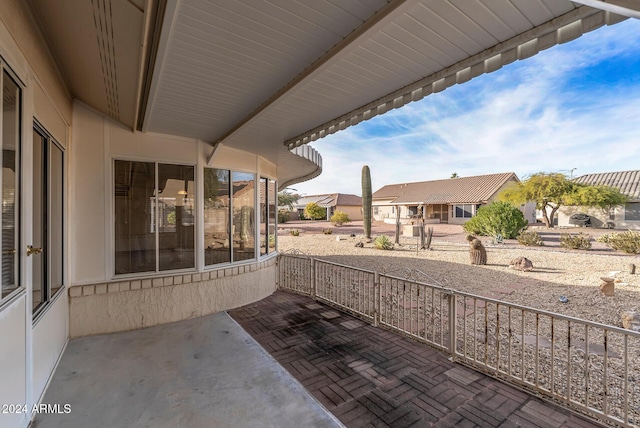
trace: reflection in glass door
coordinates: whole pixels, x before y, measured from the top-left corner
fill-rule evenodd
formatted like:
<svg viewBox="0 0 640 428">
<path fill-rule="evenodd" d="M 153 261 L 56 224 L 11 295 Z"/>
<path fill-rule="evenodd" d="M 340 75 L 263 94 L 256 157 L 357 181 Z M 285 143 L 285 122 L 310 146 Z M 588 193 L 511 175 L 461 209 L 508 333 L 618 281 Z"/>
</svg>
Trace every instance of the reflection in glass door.
<svg viewBox="0 0 640 428">
<path fill-rule="evenodd" d="M 2 149 L 0 153 L 2 158 L 2 174 L 1 178 L 2 204 L 1 220 L 2 228 L 2 279 L 0 301 L 20 287 L 19 275 L 18 254 L 19 241 L 18 237 L 19 225 L 19 198 L 18 177 L 20 129 L 21 93 L 20 88 L 7 72 L 2 71 L 2 85 L 3 89 L 1 122 L 2 132 Z"/>
<path fill-rule="evenodd" d="M 41 311 L 63 285 L 63 156 L 63 152 L 51 137 L 44 129 L 36 125 L 33 131 L 33 168 L 32 225 L 33 234 L 30 244 L 27 248 L 27 255 L 32 257 L 32 308 L 35 313 Z"/>
</svg>

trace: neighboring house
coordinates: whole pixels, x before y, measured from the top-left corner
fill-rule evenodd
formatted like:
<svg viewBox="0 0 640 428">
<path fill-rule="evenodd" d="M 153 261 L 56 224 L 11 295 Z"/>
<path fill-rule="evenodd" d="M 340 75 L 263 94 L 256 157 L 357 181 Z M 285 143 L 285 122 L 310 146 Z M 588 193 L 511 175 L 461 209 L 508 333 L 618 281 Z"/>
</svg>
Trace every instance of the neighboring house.
<svg viewBox="0 0 640 428">
<path fill-rule="evenodd" d="M 334 194 L 328 194 L 304 196 L 300 198 L 294 206 L 294 208 L 291 219 L 298 219 L 303 217 L 302 214 L 306 205 L 313 202 L 326 209 L 326 219 L 329 220 L 335 211 L 340 211 L 344 212 L 348 215 L 350 220 L 362 220 L 362 198 L 356 195 L 350 194 L 332 193 Z"/>
<path fill-rule="evenodd" d="M 557 221 L 558 226 L 575 226 L 569 222 L 571 215 L 579 213 L 587 214 L 591 216 L 591 225 L 597 227 L 603 227 L 619 229 L 629 229 L 640 230 L 640 170 L 628 171 L 588 174 L 575 178 L 574 181 L 579 184 L 608 186 L 619 189 L 621 193 L 629 198 L 629 202 L 623 206 L 619 206 L 606 211 L 602 209 L 578 206 L 571 206 L 561 207 L 557 214 Z"/>
<path fill-rule="evenodd" d="M 410 223 L 419 214 L 424 215 L 426 223 L 440 223 L 463 224 L 475 215 L 479 208 L 494 200 L 498 194 L 508 186 L 519 182 L 518 178 L 513 172 L 493 174 L 469 177 L 462 177 L 439 180 L 387 185 L 372 194 L 374 219 L 394 224 L 399 211 L 401 223 Z M 521 207 L 526 219 L 532 223 L 535 219 L 535 210 L 528 204 Z"/>
</svg>

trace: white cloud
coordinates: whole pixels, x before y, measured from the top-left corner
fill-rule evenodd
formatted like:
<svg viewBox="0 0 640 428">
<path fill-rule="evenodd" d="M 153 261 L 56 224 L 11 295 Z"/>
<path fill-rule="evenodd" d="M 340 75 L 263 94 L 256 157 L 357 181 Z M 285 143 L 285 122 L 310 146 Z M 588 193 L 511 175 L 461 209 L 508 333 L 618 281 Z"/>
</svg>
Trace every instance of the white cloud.
<svg viewBox="0 0 640 428">
<path fill-rule="evenodd" d="M 625 22 L 609 28 L 603 28 L 565 45 L 551 49 L 528 60 L 512 64 L 493 74 L 482 76 L 464 85 L 457 86 L 313 143 L 323 156 L 325 169 L 320 177 L 293 187 L 306 194 L 336 192 L 361 194 L 360 177 L 362 165 L 370 165 L 373 188 L 377 189 L 386 184 L 446 178 L 455 172 L 462 176 L 514 171 L 522 178 L 537 171 L 558 171 L 567 173 L 574 167 L 576 175 L 597 172 L 637 169 L 640 150 L 640 64 L 636 59 L 634 69 L 616 69 L 616 64 L 624 64 L 630 58 L 640 56 L 640 22 Z M 607 71 L 595 81 L 587 73 L 606 63 Z"/>
</svg>

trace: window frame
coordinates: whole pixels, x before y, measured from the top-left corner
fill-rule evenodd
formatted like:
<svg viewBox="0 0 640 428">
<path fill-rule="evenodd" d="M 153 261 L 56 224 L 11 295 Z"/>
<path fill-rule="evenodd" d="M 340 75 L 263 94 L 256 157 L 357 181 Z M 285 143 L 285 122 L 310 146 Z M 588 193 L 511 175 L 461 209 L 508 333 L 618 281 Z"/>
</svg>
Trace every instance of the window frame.
<svg viewBox="0 0 640 428">
<path fill-rule="evenodd" d="M 453 207 L 453 213 L 455 218 L 473 218 L 475 212 L 474 209 L 474 204 L 454 204 Z M 463 215 L 458 215 L 458 210 L 461 210 L 462 214 Z M 469 207 L 469 210 L 465 209 L 465 207 Z M 468 213 L 470 215 L 464 215 Z"/>
<path fill-rule="evenodd" d="M 265 241 L 264 253 L 262 252 L 263 248 L 262 243 L 262 236 L 260 228 L 263 220 L 263 212 L 261 207 L 258 214 L 259 218 L 258 225 L 259 240 L 260 244 L 258 254 L 260 259 L 270 256 L 277 251 L 277 214 L 278 210 L 277 201 L 277 181 L 264 175 L 260 175 L 259 182 L 259 193 L 257 202 L 262 205 L 263 195 L 259 194 L 263 191 L 263 180 L 265 195 L 264 193 Z M 274 245 L 273 250 L 271 250 L 270 243 L 270 226 L 273 225 L 274 229 L 273 233 L 274 239 Z M 273 185 L 273 201 L 268 197 L 271 193 L 270 188 Z M 273 210 L 268 209 L 273 206 Z M 273 219 L 273 223 L 269 222 Z"/>
<path fill-rule="evenodd" d="M 624 221 L 640 221 L 640 202 L 630 202 L 624 205 Z"/>
<path fill-rule="evenodd" d="M 198 167 L 195 162 L 177 162 L 170 160 L 163 160 L 126 156 L 115 156 L 111 158 L 111 177 L 109 185 L 110 191 L 108 196 L 111 205 L 110 236 L 111 247 L 108 252 L 111 258 L 110 269 L 111 278 L 115 279 L 143 277 L 162 276 L 184 273 L 198 272 L 198 215 L 199 207 L 198 192 L 199 186 L 197 174 Z M 143 163 L 154 163 L 154 181 L 155 205 L 153 209 L 154 236 L 155 246 L 155 269 L 146 271 L 139 272 L 117 273 L 116 268 L 116 190 L 115 183 L 116 175 L 115 173 L 117 161 Z M 159 251 L 160 251 L 159 244 L 160 235 L 159 230 L 159 220 L 160 210 L 157 210 L 159 194 L 159 164 L 193 168 L 193 178 L 194 186 L 193 190 L 194 198 L 193 208 L 194 222 L 194 238 L 193 236 L 194 258 L 193 267 L 164 270 L 160 270 Z"/>
<path fill-rule="evenodd" d="M 26 86 L 13 70 L 9 67 L 0 55 L 0 86 L 4 87 L 4 82 L 5 76 L 11 79 L 19 90 L 17 103 L 18 105 L 16 123 L 18 124 L 16 140 L 17 144 L 15 161 L 16 169 L 15 173 L 16 177 L 16 191 L 18 196 L 14 202 L 15 209 L 18 209 L 18 215 L 14 215 L 16 222 L 14 229 L 15 243 L 14 254 L 14 268 L 15 272 L 14 276 L 16 284 L 15 288 L 7 293 L 3 298 L 2 293 L 2 280 L 0 277 L 0 309 L 6 307 L 17 298 L 27 292 L 22 270 L 23 264 L 19 249 L 23 248 L 22 219 L 23 212 L 22 207 L 23 199 L 22 160 L 22 154 L 24 142 L 24 92 Z M 4 118 L 0 115 L 0 145 L 4 146 Z M 4 112 L 4 98 L 0 100 L 0 107 Z M 1 191 L 2 180 L 0 177 L 0 189 Z M 0 250 L 5 251 L 2 247 L 0 243 Z"/>
</svg>

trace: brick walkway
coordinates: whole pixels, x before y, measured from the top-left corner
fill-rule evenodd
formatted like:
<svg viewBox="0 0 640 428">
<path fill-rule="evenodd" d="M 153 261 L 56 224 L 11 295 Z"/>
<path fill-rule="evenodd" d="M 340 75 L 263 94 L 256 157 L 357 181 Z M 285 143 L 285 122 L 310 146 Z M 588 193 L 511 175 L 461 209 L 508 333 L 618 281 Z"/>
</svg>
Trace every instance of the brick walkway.
<svg viewBox="0 0 640 428">
<path fill-rule="evenodd" d="M 569 412 L 465 367 L 449 361 L 445 354 L 391 332 L 378 328 L 305 297 L 279 291 L 262 301 L 233 310 L 228 313 L 330 411 L 349 427 L 476 427 L 601 427 Z"/>
</svg>

